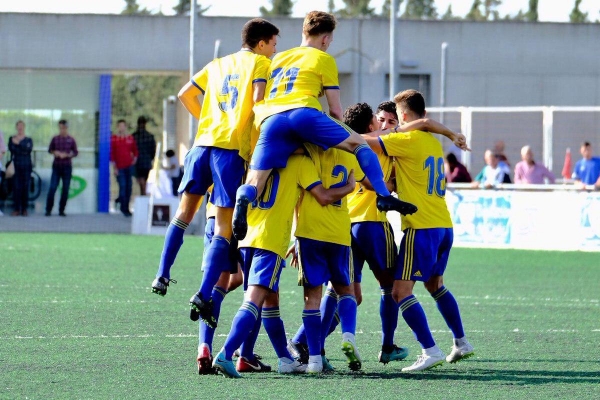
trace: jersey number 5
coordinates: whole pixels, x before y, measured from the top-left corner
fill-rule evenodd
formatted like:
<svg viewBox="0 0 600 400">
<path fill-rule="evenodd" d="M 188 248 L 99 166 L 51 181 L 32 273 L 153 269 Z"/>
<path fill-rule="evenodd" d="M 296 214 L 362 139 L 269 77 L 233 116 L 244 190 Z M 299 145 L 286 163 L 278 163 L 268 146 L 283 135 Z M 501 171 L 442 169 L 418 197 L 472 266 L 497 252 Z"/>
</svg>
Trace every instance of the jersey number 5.
<svg viewBox="0 0 600 400">
<path fill-rule="evenodd" d="M 300 70 L 299 68 L 293 67 L 286 70 L 282 68 L 278 68 L 272 71 L 270 78 L 274 81 L 269 95 L 269 99 L 274 98 L 278 90 L 280 84 L 285 77 L 288 80 L 285 86 L 284 94 L 289 94 L 292 90 L 296 79 Z"/>
<path fill-rule="evenodd" d="M 239 79 L 239 74 L 229 74 L 231 75 L 226 75 L 224 80 L 220 94 L 222 96 L 230 96 L 230 99 L 219 103 L 219 107 L 221 111 L 226 112 L 234 109 L 237 103 L 238 97 L 238 88 L 234 85 Z"/>
<path fill-rule="evenodd" d="M 425 160 L 423 169 L 428 171 L 428 181 L 427 194 L 432 195 L 435 189 L 436 195 L 440 197 L 444 197 L 446 189 L 444 162 L 444 158 L 437 158 L 430 156 Z"/>
</svg>

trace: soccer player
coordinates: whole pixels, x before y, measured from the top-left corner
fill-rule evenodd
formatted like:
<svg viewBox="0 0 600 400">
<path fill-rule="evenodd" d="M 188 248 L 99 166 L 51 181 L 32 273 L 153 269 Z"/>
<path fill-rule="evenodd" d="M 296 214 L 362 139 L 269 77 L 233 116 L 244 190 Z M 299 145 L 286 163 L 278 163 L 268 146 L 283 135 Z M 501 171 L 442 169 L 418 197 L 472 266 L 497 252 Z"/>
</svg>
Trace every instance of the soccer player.
<svg viewBox="0 0 600 400">
<path fill-rule="evenodd" d="M 407 357 L 408 349 L 404 347 L 399 347 L 394 344 L 394 333 L 397 326 L 398 314 L 398 306 L 392 298 L 392 288 L 394 281 L 394 272 L 397 250 L 392 228 L 385 214 L 376 208 L 376 196 L 373 191 L 359 183 L 354 191 L 348 197 L 348 205 L 351 223 L 351 230 L 354 278 L 354 290 L 359 306 L 362 299 L 361 283 L 363 264 L 367 262 L 381 288 L 380 315 L 382 327 L 382 346 L 378 356 L 380 362 L 386 364 L 391 361 L 400 361 Z M 381 129 L 394 128 L 399 124 L 394 102 L 387 101 L 380 104 L 375 115 L 369 105 L 365 103 L 359 103 L 347 108 L 344 114 L 344 122 L 356 132 L 367 133 Z M 393 167 L 393 161 L 390 157 L 378 152 L 378 159 L 382 169 L 385 182 L 391 183 L 390 191 L 394 190 L 392 181 Z"/>
<path fill-rule="evenodd" d="M 278 291 L 280 273 L 285 264 L 285 254 L 290 240 L 293 212 L 303 188 L 324 204 L 338 201 L 353 189 L 355 182 L 351 179 L 334 188 L 324 189 L 314 164 L 307 156 L 293 155 L 290 159 L 286 168 L 273 170 L 265 192 L 252 206 L 249 211 L 249 228 L 248 235 L 240 244 L 243 260 L 244 279 L 248 289 L 243 303 L 233 320 L 231 329 L 223 347 L 215 358 L 213 366 L 228 377 L 235 378 L 241 377 L 232 362 L 233 353 L 250 334 L 258 330 L 257 322 L 262 314 L 263 324 L 278 356 L 278 372 L 283 373 L 305 372 L 306 366 L 294 360 L 287 350 L 284 325 L 280 317 Z"/>
<path fill-rule="evenodd" d="M 354 154 L 361 168 L 369 179 L 378 195 L 377 207 L 385 211 L 394 210 L 407 215 L 417 211 L 416 207 L 393 197 L 386 187 L 377 158 L 361 136 L 340 122 L 342 114 L 337 66 L 334 58 L 326 52 L 333 39 L 333 32 L 336 26 L 335 17 L 331 14 L 319 11 L 312 11 L 306 15 L 303 25 L 302 42 L 300 46 L 278 54 L 271 64 L 264 102 L 255 105 L 256 124 L 260 126 L 260 136 L 250 164 L 250 168 L 246 182 L 237 191 L 233 225 L 233 233 L 239 240 L 245 236 L 247 227 L 246 215 L 248 206 L 261 194 L 271 169 L 285 167 L 288 156 L 304 142 L 316 144 L 325 149 L 335 147 Z M 323 113 L 318 98 L 325 94 L 329 109 L 329 115 Z"/>
<path fill-rule="evenodd" d="M 346 197 L 329 205 L 306 193 L 301 200 L 298 210 L 298 219 L 295 235 L 297 239 L 296 250 L 299 267 L 299 282 L 304 288 L 305 308 L 303 312 L 303 320 L 309 352 L 307 372 L 318 373 L 331 368 L 322 354 L 324 343 L 334 316 L 335 307 L 321 311 L 320 307 L 323 284 L 330 283 L 337 296 L 337 306 L 342 329 L 342 350 L 346 356 L 349 368 L 353 370 L 360 370 L 362 363 L 355 341 L 357 306 L 352 284 L 352 272 L 350 226 Z M 306 149 L 315 163 L 325 188 L 334 188 L 343 186 L 355 170 L 359 181 L 365 178 L 354 156 L 338 149 L 331 149 L 324 151 L 316 145 L 306 144 Z"/>
<path fill-rule="evenodd" d="M 403 368 L 402 371 L 428 370 L 442 364 L 445 358 L 447 362 L 453 363 L 473 355 L 473 348 L 466 338 L 457 302 L 451 293 L 444 285 L 443 278 L 453 240 L 452 224 L 445 200 L 444 156 L 441 144 L 431 133 L 416 130 L 406 133 L 396 133 L 366 139 L 370 146 L 375 150 L 395 158 L 396 166 L 396 179 L 399 196 L 418 205 L 420 213 L 402 218 L 402 228 L 404 232 L 397 261 L 392 297 L 399 305 L 403 317 L 422 347 L 422 353 L 413 365 Z M 453 334 L 454 339 L 451 353 L 446 357 L 436 344 L 430 331 L 424 310 L 413 294 L 413 288 L 416 281 L 424 282 L 425 287 L 436 302 L 439 310 Z M 398 114 L 403 122 L 409 122 L 426 117 L 425 102 L 422 94 L 414 90 L 407 90 L 396 95 L 394 99 Z"/>
<path fill-rule="evenodd" d="M 152 286 L 154 292 L 165 296 L 170 280 L 170 269 L 183 242 L 184 232 L 199 207 L 208 187 L 215 183 L 211 202 L 216 206 L 215 234 L 205 254 L 205 269 L 200 290 L 190 300 L 191 310 L 190 317 L 195 321 L 200 316 L 208 324 L 215 328 L 217 322 L 211 311 L 211 292 L 223 269 L 228 263 L 231 233 L 231 220 L 236 189 L 243 179 L 245 163 L 241 150 L 250 139 L 242 135 L 252 118 L 252 105 L 263 99 L 270 58 L 276 51 L 278 28 L 264 19 L 253 19 L 246 23 L 242 30 L 242 49 L 238 52 L 211 62 L 195 75 L 179 92 L 179 98 L 188 111 L 200 121 L 194 146 L 185 157 L 185 172 L 179 190 L 182 196 L 176 215 L 168 229 L 158 271 Z M 198 97 L 200 93 L 204 95 L 201 103 Z"/>
</svg>

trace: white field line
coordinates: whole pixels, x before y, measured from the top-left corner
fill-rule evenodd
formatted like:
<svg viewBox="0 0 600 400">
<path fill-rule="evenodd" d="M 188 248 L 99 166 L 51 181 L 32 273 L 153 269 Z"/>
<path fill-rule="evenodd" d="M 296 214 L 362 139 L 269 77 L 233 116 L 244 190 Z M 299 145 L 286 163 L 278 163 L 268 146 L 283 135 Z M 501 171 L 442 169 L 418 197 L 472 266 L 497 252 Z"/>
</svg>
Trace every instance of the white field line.
<svg viewBox="0 0 600 400">
<path fill-rule="evenodd" d="M 54 340 L 77 339 L 135 339 L 158 338 L 169 338 L 173 339 L 186 338 L 198 338 L 197 334 L 176 333 L 178 334 L 155 335 L 151 334 L 102 335 L 65 335 L 43 336 L 8 336 L 0 337 L 1 341 L 14 340 Z M 467 333 L 478 334 L 507 334 L 511 333 L 532 334 L 579 334 L 591 332 L 600 333 L 600 329 L 593 329 L 589 331 L 585 330 L 571 329 L 553 329 L 531 330 L 522 330 L 518 328 L 509 328 L 505 330 L 466 330 Z M 366 332 L 358 330 L 357 335 L 365 334 L 372 335 L 374 334 L 379 335 L 382 331 L 372 331 Z M 448 330 L 432 330 L 431 333 L 452 333 Z M 228 334 L 223 333 L 215 335 L 219 337 L 226 337 Z M 267 336 L 266 333 L 260 333 L 259 336 Z M 293 334 L 293 332 L 288 332 L 287 335 Z"/>
</svg>

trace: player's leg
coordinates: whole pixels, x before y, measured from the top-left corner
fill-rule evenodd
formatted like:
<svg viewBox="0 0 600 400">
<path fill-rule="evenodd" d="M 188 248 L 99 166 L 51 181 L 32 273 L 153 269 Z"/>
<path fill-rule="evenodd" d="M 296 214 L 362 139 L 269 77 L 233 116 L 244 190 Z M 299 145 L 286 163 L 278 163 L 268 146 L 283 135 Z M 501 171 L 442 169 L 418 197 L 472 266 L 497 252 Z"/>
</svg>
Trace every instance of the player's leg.
<svg viewBox="0 0 600 400">
<path fill-rule="evenodd" d="M 346 125 L 315 109 L 307 108 L 293 109 L 289 115 L 290 124 L 295 134 L 304 141 L 316 144 L 325 149 L 334 147 L 354 154 L 361 168 L 369 180 L 378 195 L 377 207 L 384 211 L 397 211 L 404 215 L 412 214 L 418 210 L 414 205 L 402 201 L 392 196 L 383 179 L 383 174 L 377 156 L 362 137 Z"/>
<path fill-rule="evenodd" d="M 253 153 L 245 183 L 237 189 L 234 214 L 233 215 L 233 234 L 239 241 L 245 237 L 247 230 L 247 207 L 262 194 L 272 169 L 285 167 L 289 156 L 301 145 L 292 134 L 288 119 L 289 111 L 273 115 L 263 122 L 260 128 L 260 134 Z"/>
<path fill-rule="evenodd" d="M 278 292 L 270 292 L 263 305 L 262 320 L 265 329 L 274 348 L 278 358 L 278 372 L 283 374 L 294 373 L 303 373 L 306 369 L 306 365 L 294 359 L 287 348 L 286 336 L 284 324 L 280 314 L 279 301 L 279 296 Z"/>
<path fill-rule="evenodd" d="M 239 155 L 237 150 L 227 150 L 214 147 L 210 149 L 210 154 L 208 163 L 214 185 L 211 197 L 211 203 L 216 207 L 215 226 L 215 234 L 208 249 L 206 250 L 203 262 L 204 271 L 198 292 L 190 300 L 191 311 L 189 316 L 193 319 L 198 315 L 210 325 L 216 326 L 216 320 L 212 314 L 210 297 L 212 289 L 222 272 L 229 269 L 230 250 L 232 246 L 231 239 L 231 221 L 235 199 L 236 189 L 241 182 L 245 171 L 245 162 Z"/>
<path fill-rule="evenodd" d="M 452 229 L 440 229 L 441 243 L 437 261 L 434 268 L 434 274 L 425 283 L 425 287 L 436 302 L 437 307 L 451 331 L 453 335 L 453 345 L 451 353 L 446 358 L 447 361 L 453 363 L 471 357 L 474 353 L 473 347 L 466 338 L 458 304 L 455 298 L 449 290 L 444 286 L 443 277 L 447 264 L 453 238 L 453 234 Z"/>
<path fill-rule="evenodd" d="M 421 305 L 412 292 L 416 281 L 427 280 L 434 262 L 431 239 L 427 229 L 416 230 L 412 229 L 407 229 L 402 239 L 399 255 L 397 259 L 397 268 L 395 272 L 395 279 L 392 291 L 392 297 L 399 306 L 402 316 L 407 324 L 411 329 L 422 348 L 422 353 L 414 364 L 401 370 L 405 371 L 422 370 L 430 369 L 442 364 L 445 356 L 436 344 L 430 330 L 425 313 Z"/>
<path fill-rule="evenodd" d="M 338 296 L 338 310 L 342 332 L 342 343 L 341 348 L 347 359 L 348 367 L 352 370 L 356 371 L 361 369 L 362 363 L 356 344 L 355 335 L 356 331 L 357 309 L 357 303 L 352 283 L 353 269 L 352 255 L 350 246 L 345 246 L 334 244 L 329 244 L 329 258 L 328 266 L 331 276 L 330 280 L 334 289 Z"/>
<path fill-rule="evenodd" d="M 209 157 L 210 153 L 209 148 L 203 147 L 193 147 L 187 154 L 185 158 L 185 172 L 179 190 L 181 197 L 179 205 L 175 215 L 168 228 L 165 236 L 165 240 L 156 278 L 152 284 L 152 292 L 165 296 L 170 279 L 170 270 L 182 245 L 185 231 L 189 225 L 200 206 L 204 195 L 212 183 L 212 177 L 209 172 Z M 121 197 L 121 207 L 126 200 Z"/>
</svg>

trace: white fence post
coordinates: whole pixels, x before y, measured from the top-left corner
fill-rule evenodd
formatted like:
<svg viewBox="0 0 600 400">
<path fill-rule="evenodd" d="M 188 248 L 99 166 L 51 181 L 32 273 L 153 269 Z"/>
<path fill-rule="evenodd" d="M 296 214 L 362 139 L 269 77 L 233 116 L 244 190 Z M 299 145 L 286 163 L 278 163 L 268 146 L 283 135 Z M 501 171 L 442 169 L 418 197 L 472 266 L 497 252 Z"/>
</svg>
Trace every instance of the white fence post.
<svg viewBox="0 0 600 400">
<path fill-rule="evenodd" d="M 462 134 L 466 137 L 467 146 L 471 148 L 472 128 L 472 108 L 464 108 L 460 107 L 461 121 L 461 130 Z M 471 152 L 463 151 L 461 154 L 461 161 L 466 167 L 470 172 L 471 168 Z"/>
<path fill-rule="evenodd" d="M 545 166 L 551 171 L 553 167 L 553 133 L 554 107 L 543 107 L 543 157 Z"/>
</svg>

